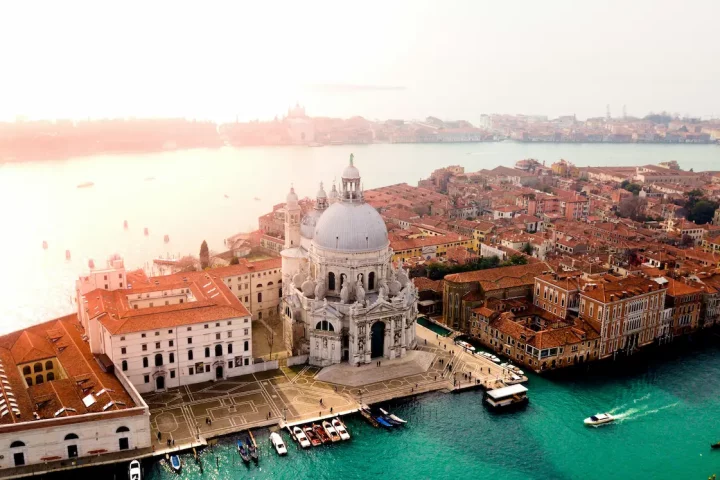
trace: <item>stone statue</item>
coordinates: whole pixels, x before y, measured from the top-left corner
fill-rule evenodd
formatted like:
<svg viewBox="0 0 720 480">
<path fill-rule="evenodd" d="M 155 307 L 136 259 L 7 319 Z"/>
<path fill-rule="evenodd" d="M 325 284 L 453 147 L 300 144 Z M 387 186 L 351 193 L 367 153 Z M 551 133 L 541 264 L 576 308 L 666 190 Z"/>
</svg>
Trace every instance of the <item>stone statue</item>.
<svg viewBox="0 0 720 480">
<path fill-rule="evenodd" d="M 326 292 L 325 284 L 323 279 L 319 279 L 315 287 L 315 298 L 318 300 L 322 300 L 325 298 Z"/>
<path fill-rule="evenodd" d="M 409 278 L 405 270 L 401 267 L 398 274 L 397 279 L 400 283 L 402 287 L 405 287 L 409 282 Z"/>
<path fill-rule="evenodd" d="M 402 288 L 401 284 L 397 279 L 393 278 L 394 279 L 390 281 L 388 285 L 390 296 L 395 296 L 399 293 Z"/>
<path fill-rule="evenodd" d="M 301 288 L 304 296 L 309 298 L 310 297 L 314 294 L 315 289 L 315 285 L 313 281 L 309 279 L 303 282 Z"/>
<path fill-rule="evenodd" d="M 345 281 L 347 282 L 344 282 L 340 293 L 341 301 L 343 304 L 347 304 L 349 302 L 350 298 L 350 289 L 348 284 L 349 282 Z"/>
<path fill-rule="evenodd" d="M 365 298 L 365 291 L 362 285 L 362 283 L 358 283 L 355 289 L 355 297 L 356 301 L 362 304 L 364 304 Z"/>
<path fill-rule="evenodd" d="M 379 299 L 386 299 L 388 294 L 388 288 L 387 283 L 384 278 L 379 281 L 379 286 L 378 291 L 379 295 Z"/>
<path fill-rule="evenodd" d="M 302 273 L 298 272 L 298 273 L 294 275 L 292 280 L 294 284 L 296 287 L 300 287 L 302 284 L 304 280 L 304 275 L 303 277 Z"/>
</svg>

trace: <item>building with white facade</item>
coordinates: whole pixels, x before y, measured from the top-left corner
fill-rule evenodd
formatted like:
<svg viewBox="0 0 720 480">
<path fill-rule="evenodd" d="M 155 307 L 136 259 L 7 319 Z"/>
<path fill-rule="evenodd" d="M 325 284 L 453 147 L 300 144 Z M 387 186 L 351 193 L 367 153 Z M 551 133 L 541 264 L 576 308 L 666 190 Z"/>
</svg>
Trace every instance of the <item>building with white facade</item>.
<svg viewBox="0 0 720 480">
<path fill-rule="evenodd" d="M 346 361 L 355 364 L 369 363 L 374 358 L 399 358 L 415 346 L 415 323 L 417 312 L 417 290 L 403 270 L 395 270 L 392 264 L 392 250 L 389 245 L 387 228 L 380 214 L 364 201 L 360 175 L 351 158 L 342 175 L 342 185 L 336 202 L 330 202 L 321 184 L 314 210 L 301 219 L 297 196 L 292 188 L 287 197 L 285 224 L 285 248 L 282 252 L 283 309 L 287 343 L 297 355 L 308 355 L 310 365 L 324 366 Z"/>
</svg>

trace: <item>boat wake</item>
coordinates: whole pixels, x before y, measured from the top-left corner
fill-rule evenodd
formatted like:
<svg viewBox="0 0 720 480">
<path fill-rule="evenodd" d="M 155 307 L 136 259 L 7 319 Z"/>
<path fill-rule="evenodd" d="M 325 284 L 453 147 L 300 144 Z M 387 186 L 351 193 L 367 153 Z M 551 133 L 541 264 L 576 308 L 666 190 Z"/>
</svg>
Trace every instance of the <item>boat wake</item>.
<svg viewBox="0 0 720 480">
<path fill-rule="evenodd" d="M 617 416 L 621 414 L 617 414 L 615 413 L 627 407 L 629 402 L 613 408 L 613 409 L 608 412 L 608 413 L 617 417 Z M 650 393 L 646 394 L 639 398 L 631 400 L 633 404 L 637 404 L 639 402 L 649 399 L 650 395 Z"/>
<path fill-rule="evenodd" d="M 673 408 L 679 404 L 679 401 L 674 403 L 670 404 L 651 409 L 648 409 L 648 405 L 638 408 L 632 408 L 624 412 L 614 415 L 618 422 L 623 422 L 629 420 L 636 420 L 647 416 L 652 415 L 664 410 L 668 409 Z"/>
</svg>

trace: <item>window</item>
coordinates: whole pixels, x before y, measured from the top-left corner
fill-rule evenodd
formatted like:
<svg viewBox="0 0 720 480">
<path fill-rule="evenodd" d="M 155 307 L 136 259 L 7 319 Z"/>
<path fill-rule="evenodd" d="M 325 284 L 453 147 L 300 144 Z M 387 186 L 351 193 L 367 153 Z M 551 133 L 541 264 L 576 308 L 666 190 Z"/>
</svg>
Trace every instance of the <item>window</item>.
<svg viewBox="0 0 720 480">
<path fill-rule="evenodd" d="M 249 360 L 250 359 L 246 358 L 244 360 L 244 365 L 247 366 L 249 365 Z"/>
<path fill-rule="evenodd" d="M 172 328 L 171 330 L 168 330 L 168 334 L 172 334 L 173 332 Z"/>
<path fill-rule="evenodd" d="M 262 288 L 263 286 L 262 284 L 258 284 L 257 283 L 256 288 Z"/>
<path fill-rule="evenodd" d="M 331 271 L 328 275 L 328 290 L 333 291 L 335 290 L 335 274 L 332 272 Z"/>
<path fill-rule="evenodd" d="M 123 336 L 121 336 L 120 339 L 120 341 L 125 341 L 125 337 Z"/>
<path fill-rule="evenodd" d="M 32 373 L 31 370 L 30 366 L 27 366 L 23 367 L 23 373 L 24 375 L 28 375 Z"/>
<path fill-rule="evenodd" d="M 210 349 L 209 347 L 205 347 L 205 358 L 210 357 Z"/>
<path fill-rule="evenodd" d="M 32 377 L 26 377 L 25 380 L 28 386 L 29 387 L 33 385 Z"/>
<path fill-rule="evenodd" d="M 192 329 L 192 327 L 187 327 L 187 331 L 191 331 Z"/>
<path fill-rule="evenodd" d="M 43 368 L 41 363 L 35 363 L 33 366 L 33 370 L 35 373 L 40 372 L 42 372 Z"/>
<path fill-rule="evenodd" d="M 244 317 L 244 323 L 248 323 L 249 321 L 250 320 L 246 317 L 245 319 Z"/>
<path fill-rule="evenodd" d="M 150 376 L 148 375 L 144 375 L 144 383 L 149 383 L 150 381 Z"/>
<path fill-rule="evenodd" d="M 188 360 L 193 360 L 193 350 L 188 350 Z"/>
<path fill-rule="evenodd" d="M 192 337 L 188 337 L 187 339 L 187 343 L 190 344 L 192 344 Z"/>
<path fill-rule="evenodd" d="M 231 325 L 232 323 L 232 321 L 227 321 L 227 325 Z"/>
<path fill-rule="evenodd" d="M 222 345 L 219 344 L 215 346 L 215 356 L 222 356 L 223 354 L 222 349 Z"/>
<path fill-rule="evenodd" d="M 155 349 L 159 349 L 161 348 L 161 344 L 160 342 L 156 342 L 155 345 Z"/>
<path fill-rule="evenodd" d="M 26 445 L 21 441 L 15 441 L 10 444 L 10 448 L 14 448 L 25 447 Z"/>
<path fill-rule="evenodd" d="M 210 365 L 205 365 L 205 371 L 206 373 L 210 372 Z"/>
<path fill-rule="evenodd" d="M 159 354 L 159 353 L 155 355 L 155 366 L 162 366 L 163 364 L 163 358 L 162 354 Z"/>
<path fill-rule="evenodd" d="M 54 379 L 54 374 L 53 372 L 49 372 L 48 374 L 47 372 L 46 379 L 48 381 L 53 381 Z"/>
<path fill-rule="evenodd" d="M 257 300 L 258 302 L 262 302 L 262 292 L 258 292 L 257 295 Z"/>
<path fill-rule="evenodd" d="M 262 312 L 258 312 L 258 319 L 261 320 L 262 318 Z"/>
<path fill-rule="evenodd" d="M 169 363 L 174 363 L 175 359 L 174 354 L 172 351 L 170 354 L 169 352 Z"/>
<path fill-rule="evenodd" d="M 227 333 L 227 337 L 230 338 L 232 338 L 232 331 L 228 331 Z"/>
<path fill-rule="evenodd" d="M 174 340 L 170 340 L 169 343 L 169 347 L 173 347 L 174 345 Z"/>
<path fill-rule="evenodd" d="M 204 329 L 208 329 L 209 327 L 208 323 L 207 325 L 206 323 L 204 326 Z"/>
<path fill-rule="evenodd" d="M 246 339 L 246 341 L 244 341 L 244 351 L 248 351 L 249 349 L 249 343 Z"/>
<path fill-rule="evenodd" d="M 147 351 L 147 344 L 142 344 L 142 351 Z"/>
<path fill-rule="evenodd" d="M 143 357 L 143 367 L 146 368 L 147 368 L 149 364 L 148 359 L 148 357 Z"/>
<path fill-rule="evenodd" d="M 228 367 L 229 369 L 233 368 L 233 361 L 228 361 Z"/>
<path fill-rule="evenodd" d="M 159 336 L 160 334 L 159 330 L 158 332 L 157 330 L 154 334 L 156 335 L 154 336 Z"/>
<path fill-rule="evenodd" d="M 227 350 L 228 354 L 232 354 L 233 352 L 233 346 L 231 342 L 229 345 L 228 343 Z"/>
<path fill-rule="evenodd" d="M 216 323 L 215 326 L 218 327 L 220 326 L 220 323 Z"/>
<path fill-rule="evenodd" d="M 65 441 L 78 439 L 79 438 L 78 435 L 77 435 L 73 433 L 69 433 L 71 434 L 67 434 L 64 438 Z"/>
<path fill-rule="evenodd" d="M 175 378 L 176 375 L 175 370 L 170 370 L 170 378 Z"/>
<path fill-rule="evenodd" d="M 144 333 L 142 333 L 141 336 L 141 338 L 146 338 L 146 334 Z"/>
<path fill-rule="evenodd" d="M 125 355 L 126 353 L 126 347 L 121 347 L 121 354 Z"/>
<path fill-rule="evenodd" d="M 244 301 L 246 304 L 249 300 L 249 297 L 247 296 L 245 296 Z"/>
<path fill-rule="evenodd" d="M 128 365 L 127 360 L 123 360 L 122 363 L 122 371 L 127 371 L 128 367 Z"/>
<path fill-rule="evenodd" d="M 193 375 L 194 373 L 194 369 L 193 367 L 189 367 L 189 375 Z"/>
<path fill-rule="evenodd" d="M 219 333 L 216 333 L 216 340 L 220 340 L 221 338 L 221 333 L 217 332 Z"/>
<path fill-rule="evenodd" d="M 375 287 L 375 272 L 370 272 L 368 276 L 368 290 L 373 290 Z"/>
</svg>

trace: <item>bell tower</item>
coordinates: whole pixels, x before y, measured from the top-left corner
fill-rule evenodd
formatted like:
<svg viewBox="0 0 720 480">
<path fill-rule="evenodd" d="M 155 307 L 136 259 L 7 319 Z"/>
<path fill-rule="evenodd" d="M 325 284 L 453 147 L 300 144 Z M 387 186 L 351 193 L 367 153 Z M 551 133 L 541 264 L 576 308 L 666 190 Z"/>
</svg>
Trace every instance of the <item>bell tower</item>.
<svg viewBox="0 0 720 480">
<path fill-rule="evenodd" d="M 300 222 L 301 210 L 299 205 L 298 198 L 292 186 L 286 200 L 284 226 L 285 234 L 285 248 L 294 248 L 300 246 Z"/>
</svg>

